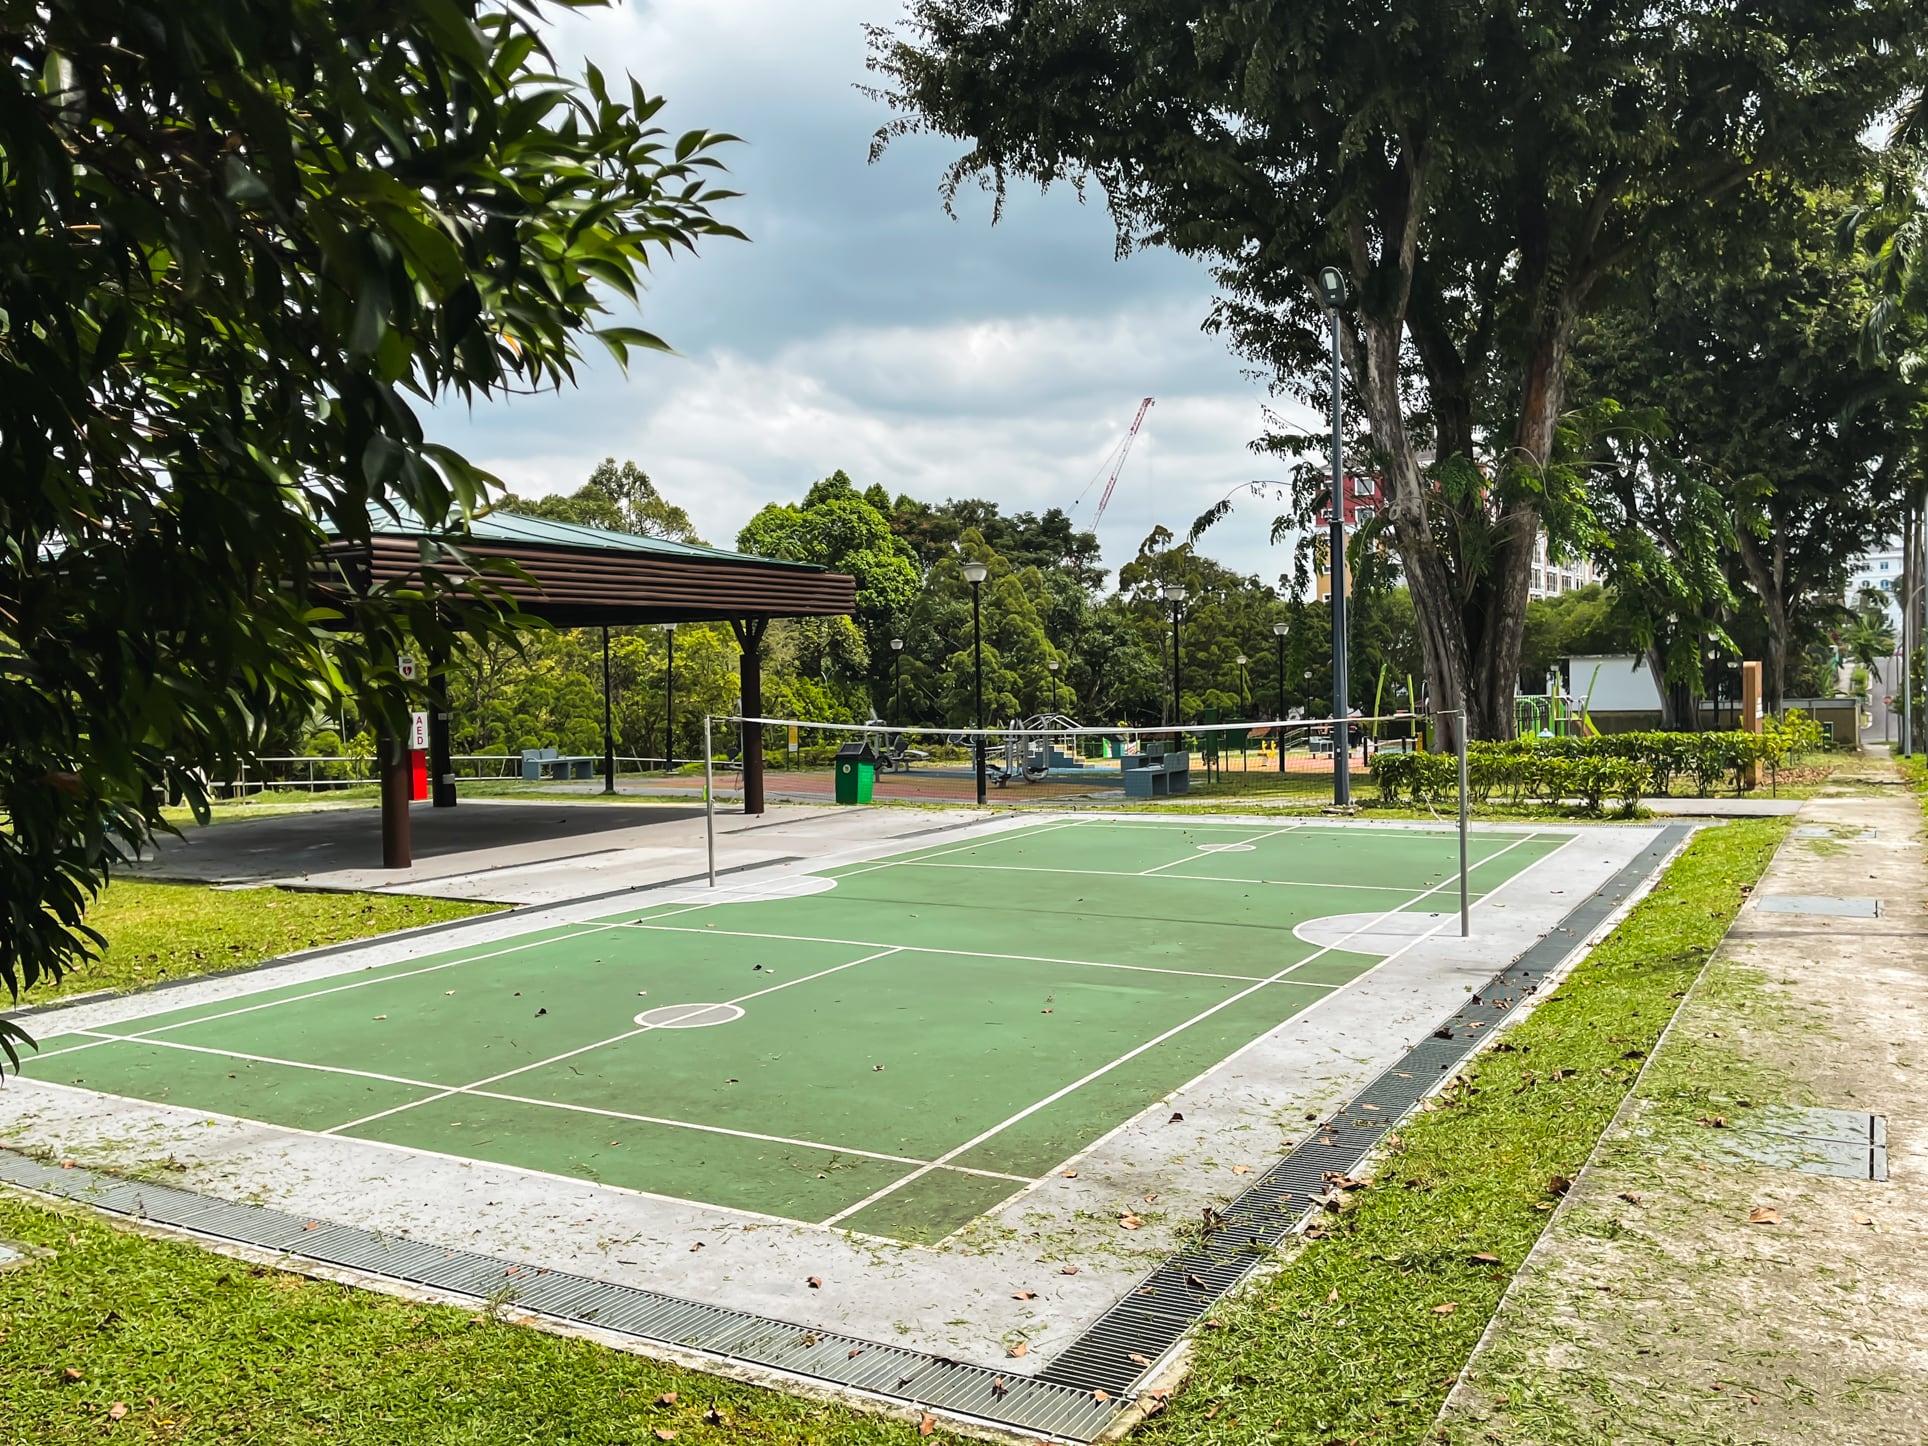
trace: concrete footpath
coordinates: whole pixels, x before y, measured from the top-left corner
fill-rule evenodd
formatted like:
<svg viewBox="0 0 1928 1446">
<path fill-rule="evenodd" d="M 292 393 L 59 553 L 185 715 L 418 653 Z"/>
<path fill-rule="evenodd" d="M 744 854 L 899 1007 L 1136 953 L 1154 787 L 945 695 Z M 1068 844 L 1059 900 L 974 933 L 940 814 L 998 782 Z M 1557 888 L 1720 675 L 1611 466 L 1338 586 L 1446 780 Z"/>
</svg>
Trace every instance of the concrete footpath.
<svg viewBox="0 0 1928 1446">
<path fill-rule="evenodd" d="M 1827 795 L 1810 801 L 1649 1063 L 1637 1091 L 1565 1198 L 1443 1411 L 1435 1439 L 1457 1443 L 1822 1443 L 1875 1446 L 1928 1442 L 1928 915 L 1922 806 L 1890 762 L 1871 760 L 1837 774 Z"/>
</svg>

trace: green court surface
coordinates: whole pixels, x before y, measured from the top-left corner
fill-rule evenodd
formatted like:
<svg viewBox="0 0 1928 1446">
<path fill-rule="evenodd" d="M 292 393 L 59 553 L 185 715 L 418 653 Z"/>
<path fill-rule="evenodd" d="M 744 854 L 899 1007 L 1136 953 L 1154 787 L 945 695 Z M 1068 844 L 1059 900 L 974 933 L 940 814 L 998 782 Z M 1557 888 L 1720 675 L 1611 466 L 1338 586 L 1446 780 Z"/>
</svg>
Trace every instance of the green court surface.
<svg viewBox="0 0 1928 1446">
<path fill-rule="evenodd" d="M 1380 957 L 1303 943 L 1292 929 L 1316 917 L 1457 909 L 1456 840 L 1444 833 L 1337 825 L 1081 820 L 1050 822 L 823 871 L 830 886 L 794 897 L 656 905 L 337 976 L 246 993 L 47 1039 L 26 1073 L 43 1080 L 282 1126 L 529 1169 L 766 1216 L 918 1242 L 940 1239 L 1048 1173 L 1150 1105 L 1380 962 Z M 1475 898 L 1562 845 L 1567 833 L 1477 833 L 1470 874 Z"/>
</svg>

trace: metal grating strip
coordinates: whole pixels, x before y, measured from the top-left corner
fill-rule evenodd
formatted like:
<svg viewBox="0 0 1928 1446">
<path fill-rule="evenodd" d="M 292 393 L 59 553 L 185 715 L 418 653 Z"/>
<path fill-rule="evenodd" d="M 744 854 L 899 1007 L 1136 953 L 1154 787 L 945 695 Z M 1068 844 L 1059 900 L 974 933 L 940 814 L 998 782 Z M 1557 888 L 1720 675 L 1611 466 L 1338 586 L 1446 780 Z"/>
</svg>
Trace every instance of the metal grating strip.
<svg viewBox="0 0 1928 1446">
<path fill-rule="evenodd" d="M 345 1267 L 476 1299 L 504 1296 L 519 1309 L 798 1375 L 927 1408 L 943 1410 L 1068 1441 L 1089 1442 L 1110 1427 L 1126 1400 L 1100 1401 L 1088 1391 L 710 1305 L 620 1284 L 203 1196 L 171 1186 L 124 1180 L 84 1169 L 54 1167 L 0 1148 L 0 1182 L 211 1237 L 280 1251 L 316 1263 Z"/>
<path fill-rule="evenodd" d="M 1309 1135 L 1219 1213 L 1224 1228 L 1212 1231 L 1203 1250 L 1178 1253 L 1159 1266 L 1053 1359 L 1038 1380 L 1128 1397 L 1148 1369 L 1132 1357 L 1159 1361 L 1212 1304 L 1231 1290 L 1317 1208 L 1327 1175 L 1351 1175 L 1388 1131 L 1438 1085 L 1441 1075 L 1457 1069 L 1481 1046 L 1481 1036 L 1501 1026 L 1516 1006 L 1527 1001 L 1572 949 L 1630 896 L 1692 832 L 1691 824 L 1671 824 L 1605 886 L 1577 905 L 1556 927 L 1474 993 L 1463 1006 L 1331 1116 L 1317 1122 Z"/>
</svg>

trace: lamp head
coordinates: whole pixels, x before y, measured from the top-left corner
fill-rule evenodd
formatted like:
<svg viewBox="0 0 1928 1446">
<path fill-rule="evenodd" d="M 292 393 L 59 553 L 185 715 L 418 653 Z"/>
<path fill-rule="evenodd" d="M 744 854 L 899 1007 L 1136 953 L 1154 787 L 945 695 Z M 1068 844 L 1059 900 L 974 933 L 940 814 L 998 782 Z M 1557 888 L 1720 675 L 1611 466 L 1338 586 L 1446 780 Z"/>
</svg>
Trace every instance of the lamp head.
<svg viewBox="0 0 1928 1446">
<path fill-rule="evenodd" d="M 890 645 L 893 651 L 900 651 L 905 647 L 904 639 L 900 638 L 891 638 Z"/>
<path fill-rule="evenodd" d="M 1054 659 L 1052 660 L 1047 660 L 1046 666 L 1048 671 L 1055 673 L 1059 669 L 1060 663 Z"/>
<path fill-rule="evenodd" d="M 1183 602 L 1187 595 L 1187 590 L 1182 584 L 1166 584 L 1162 589 L 1162 595 L 1165 600 L 1174 604 Z"/>
<path fill-rule="evenodd" d="M 973 560 L 964 562 L 961 570 L 966 581 L 974 586 L 982 583 L 988 575 L 988 566 L 982 562 Z"/>
<path fill-rule="evenodd" d="M 1245 667 L 1249 661 L 1248 656 L 1242 653 L 1236 656 L 1236 662 L 1239 667 Z"/>
<path fill-rule="evenodd" d="M 1320 268 L 1316 278 L 1316 288 L 1321 304 L 1329 310 L 1336 310 L 1346 305 L 1350 295 L 1345 275 L 1337 266 L 1328 266 Z"/>
</svg>

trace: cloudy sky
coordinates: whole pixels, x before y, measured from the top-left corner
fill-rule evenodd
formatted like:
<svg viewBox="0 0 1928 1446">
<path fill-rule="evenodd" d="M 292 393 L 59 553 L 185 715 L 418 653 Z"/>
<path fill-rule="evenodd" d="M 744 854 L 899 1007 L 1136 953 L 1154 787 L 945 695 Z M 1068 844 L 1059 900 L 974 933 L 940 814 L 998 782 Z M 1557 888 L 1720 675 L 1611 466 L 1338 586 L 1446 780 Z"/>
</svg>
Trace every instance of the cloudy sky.
<svg viewBox="0 0 1928 1446">
<path fill-rule="evenodd" d="M 897 142 L 876 166 L 866 156 L 884 110 L 854 88 L 865 80 L 863 21 L 894 21 L 902 0 L 627 0 L 614 9 L 562 20 L 552 31 L 557 56 L 573 71 L 583 56 L 670 99 L 662 118 L 672 132 L 699 126 L 743 137 L 729 152 L 730 184 L 746 194 L 724 212 L 752 241 L 719 241 L 656 272 L 641 318 L 679 353 L 636 360 L 627 376 L 598 349 L 576 391 L 436 414 L 430 430 L 529 495 L 576 488 L 601 457 L 634 458 L 714 543 L 725 544 L 765 501 L 798 499 L 809 482 L 842 466 L 857 482 L 928 498 L 983 495 L 1010 511 L 1062 505 L 1087 527 L 1102 486 L 1102 468 L 1144 395 L 1157 398 L 1099 530 L 1108 563 L 1115 568 L 1159 522 L 1176 531 L 1242 481 L 1277 474 L 1246 445 L 1260 431 L 1265 392 L 1201 325 L 1214 292 L 1201 266 L 1158 252 L 1115 261 L 1111 224 L 1100 203 L 1081 205 L 1070 192 L 1018 194 L 994 228 L 987 197 L 968 196 L 957 221 L 944 215 L 936 186 L 953 144 L 924 138 Z M 1265 541 L 1272 509 L 1253 501 L 1209 534 L 1204 549 L 1239 569 L 1273 579 L 1289 562 Z"/>
</svg>

